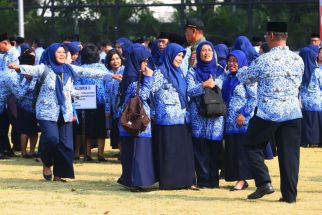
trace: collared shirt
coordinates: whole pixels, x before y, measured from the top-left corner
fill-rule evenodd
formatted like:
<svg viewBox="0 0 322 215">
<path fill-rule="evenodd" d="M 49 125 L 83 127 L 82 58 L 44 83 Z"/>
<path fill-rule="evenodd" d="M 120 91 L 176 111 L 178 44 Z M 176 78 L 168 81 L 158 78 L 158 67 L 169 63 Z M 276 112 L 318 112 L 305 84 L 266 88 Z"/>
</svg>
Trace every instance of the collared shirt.
<svg viewBox="0 0 322 215">
<path fill-rule="evenodd" d="M 303 84 L 300 89 L 300 93 L 302 106 L 303 110 L 308 111 L 322 111 L 322 71 L 320 68 L 316 68 L 312 74 L 310 83 L 306 86 L 304 88 Z"/>
<path fill-rule="evenodd" d="M 20 65 L 21 74 L 26 74 L 35 77 L 35 76 L 40 77 L 48 69 L 48 74 L 44 81 L 37 99 L 36 106 L 36 119 L 41 120 L 53 121 L 57 122 L 61 110 L 65 122 L 71 122 L 73 114 L 72 106 L 72 102 L 71 98 L 73 81 L 71 77 L 64 76 L 63 84 L 63 91 L 65 98 L 65 103 L 60 106 L 56 95 L 56 75 L 50 67 L 41 63 L 40 65 L 31 66 L 29 65 Z M 88 68 L 83 68 L 78 66 L 70 65 L 80 78 L 87 77 L 105 79 L 109 80 L 111 77 L 113 75 L 106 70 L 104 71 L 96 69 Z"/>
<path fill-rule="evenodd" d="M 167 79 L 163 75 L 159 69 L 156 69 L 153 75 L 154 76 L 153 93 L 155 117 L 155 123 L 158 125 L 176 125 L 185 124 L 190 122 L 190 118 L 188 110 L 185 108 L 182 109 L 179 97 L 179 93 Z"/>
<path fill-rule="evenodd" d="M 16 49 L 15 47 L 11 47 L 8 51 L 0 56 L 0 71 L 6 71 L 11 69 L 8 69 L 8 65 L 12 63 L 19 64 L 19 60 L 18 58 L 20 55 Z M 13 71 L 12 69 L 11 71 Z"/>
<path fill-rule="evenodd" d="M 189 107 L 192 130 L 192 136 L 195 138 L 203 138 L 211 140 L 221 141 L 223 139 L 224 127 L 224 118 L 223 116 L 207 118 L 200 116 L 198 112 L 201 97 L 205 92 L 204 88 L 202 87 L 202 83 L 196 79 L 196 73 L 194 68 L 190 68 L 186 78 L 187 82 L 187 94 L 191 99 L 189 103 Z M 221 89 L 221 84 L 217 84 Z"/>
<path fill-rule="evenodd" d="M 15 72 L 9 71 L 10 70 L 6 70 L 1 73 L 0 78 L 0 113 L 4 113 L 3 112 L 5 109 L 7 98 L 12 94 L 14 94 L 19 100 L 26 92 L 28 87 L 29 87 L 28 83 L 24 84 L 25 85 L 20 85 L 19 79 L 19 75 Z"/>
<path fill-rule="evenodd" d="M 252 62 L 252 63 L 248 69 L 241 68 L 236 75 L 240 82 L 247 84 L 258 82 L 257 99 L 257 105 L 258 107 L 257 116 L 265 120 L 279 122 L 302 118 L 302 116 L 299 99 L 299 89 L 304 71 L 304 64 L 302 59 L 296 54 L 289 50 L 288 46 L 278 46 L 271 49 L 271 51 L 262 55 Z"/>
<path fill-rule="evenodd" d="M 227 110 L 227 114 L 225 120 L 225 133 L 231 134 L 234 133 L 246 133 L 248 128 L 249 120 L 253 117 L 255 108 L 257 104 L 257 83 L 247 84 L 239 83 L 233 91 L 229 104 L 226 104 Z M 239 126 L 236 122 L 237 117 L 241 113 L 245 119 L 243 125 Z M 228 78 L 230 72 L 224 73 L 217 78 L 223 81 Z"/>
</svg>

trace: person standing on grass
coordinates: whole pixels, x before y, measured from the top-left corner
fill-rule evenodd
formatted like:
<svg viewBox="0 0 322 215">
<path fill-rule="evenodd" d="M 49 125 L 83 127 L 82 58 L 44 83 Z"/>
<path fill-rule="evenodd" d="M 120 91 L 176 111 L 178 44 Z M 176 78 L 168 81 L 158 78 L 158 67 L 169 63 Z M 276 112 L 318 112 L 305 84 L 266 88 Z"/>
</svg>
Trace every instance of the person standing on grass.
<svg viewBox="0 0 322 215">
<path fill-rule="evenodd" d="M 124 129 L 119 120 L 119 125 L 118 125 L 122 151 L 121 155 L 122 167 L 122 174 L 118 181 L 118 183 L 129 188 L 133 192 L 140 192 L 144 191 L 143 186 L 150 186 L 157 182 L 157 178 L 155 173 L 151 129 L 151 124 L 150 122 L 146 129 L 137 135 L 129 133 Z M 145 112 L 150 117 L 150 107 L 147 101 L 150 97 L 153 81 L 153 71 L 147 67 L 148 63 L 148 60 L 151 56 L 150 52 L 141 44 L 135 44 L 129 53 L 122 81 L 120 84 L 120 102 L 118 111 L 123 112 L 126 104 L 136 95 L 137 83 L 140 82 L 139 96 L 143 103 Z"/>
<path fill-rule="evenodd" d="M 67 50 L 63 44 L 57 43 L 53 43 L 45 50 L 42 60 L 42 64 L 33 66 L 25 65 L 10 64 L 8 67 L 17 71 L 26 76 L 41 77 L 45 75 L 44 81 L 40 89 L 36 104 L 36 117 L 38 120 L 42 134 L 42 148 L 41 157 L 43 164 L 43 176 L 47 181 L 51 181 L 54 173 L 54 181 L 66 182 L 63 178 L 74 178 L 73 159 L 72 119 L 73 114 L 72 109 L 72 103 L 71 96 L 73 80 L 77 77 L 108 78 L 120 78 L 105 71 L 97 70 L 72 65 L 67 60 Z M 50 167 L 53 166 L 53 174 Z"/>
<path fill-rule="evenodd" d="M 299 99 L 299 88 L 301 83 L 304 70 L 304 63 L 300 56 L 290 51 L 286 43 L 288 35 L 287 30 L 287 24 L 284 22 L 267 22 L 266 40 L 271 50 L 267 53 L 260 56 L 246 69 L 241 69 L 236 75 L 239 81 L 246 84 L 258 83 L 258 91 L 257 104 L 258 110 L 255 116 L 249 122 L 246 140 L 246 149 L 248 153 L 249 161 L 257 189 L 252 194 L 248 195 L 247 199 L 257 199 L 274 192 L 271 182 L 267 167 L 264 162 L 264 157 L 263 152 L 266 146 L 268 139 L 275 133 L 280 172 L 282 196 L 279 201 L 290 203 L 296 202 L 299 170 L 299 163 L 301 136 L 301 120 L 302 116 Z"/>
<path fill-rule="evenodd" d="M 210 41 L 203 41 L 198 46 L 196 51 L 197 55 L 197 63 L 195 67 L 191 68 L 186 77 L 187 83 L 187 93 L 190 98 L 189 107 L 191 117 L 192 143 L 193 141 L 194 156 L 198 188 L 219 188 L 219 157 L 223 138 L 224 128 L 224 116 L 205 117 L 201 116 L 198 112 L 202 98 L 201 97 L 205 92 L 206 89 L 211 89 L 215 87 L 215 75 L 218 69 L 216 61 L 214 57 L 214 48 Z"/>
</svg>

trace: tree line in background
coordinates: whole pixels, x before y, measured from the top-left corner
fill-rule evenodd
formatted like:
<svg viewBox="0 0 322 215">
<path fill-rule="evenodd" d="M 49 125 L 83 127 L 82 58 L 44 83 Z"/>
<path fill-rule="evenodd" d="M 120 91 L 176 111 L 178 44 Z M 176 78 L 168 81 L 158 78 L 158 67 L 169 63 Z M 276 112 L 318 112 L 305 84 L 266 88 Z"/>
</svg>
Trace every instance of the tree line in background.
<svg viewBox="0 0 322 215">
<path fill-rule="evenodd" d="M 117 5 L 124 5 L 125 3 L 142 4 L 147 1 L 141 0 L 134 0 L 130 1 L 120 0 L 55 0 L 55 6 L 67 5 L 68 2 L 69 7 L 58 7 L 54 9 L 54 16 L 52 16 L 51 4 L 52 0 L 30 0 L 25 2 L 25 37 L 27 41 L 31 41 L 36 38 L 42 39 L 46 42 L 62 40 L 66 35 L 79 34 L 82 41 L 87 41 L 96 42 L 109 40 L 114 41 L 117 37 L 124 36 L 132 39 L 145 38 L 154 38 L 158 35 L 160 31 L 168 31 L 183 34 L 183 30 L 180 24 L 182 16 L 180 13 L 180 7 L 175 7 L 176 11 L 173 15 L 173 19 L 167 22 L 163 22 L 153 17 L 153 13 L 149 7 L 117 7 Z M 238 35 L 255 36 L 263 37 L 265 30 L 267 21 L 287 21 L 289 29 L 289 45 L 294 50 L 304 46 L 308 43 L 310 33 L 319 31 L 319 3 L 305 3 L 289 4 L 281 2 L 280 4 L 255 4 L 252 6 L 251 27 L 252 35 L 248 35 L 249 8 L 247 4 L 227 5 L 212 5 L 190 6 L 191 1 L 186 0 L 187 5 L 184 9 L 184 18 L 197 17 L 205 22 L 205 33 L 207 38 L 216 44 L 225 41 L 232 43 Z M 18 11 L 15 9 L 4 9 L 3 7 L 12 7 L 17 8 L 17 1 L 7 0 L 0 0 L 1 17 L 0 20 L 1 32 L 6 31 L 10 34 L 17 34 L 18 30 Z M 112 5 L 114 7 L 78 7 L 79 5 L 98 4 Z M 195 0 L 194 3 L 209 3 L 215 1 L 209 0 L 200 1 Z M 45 8 L 35 9 L 39 6 L 45 6 Z M 154 1 L 159 4 L 161 1 Z M 160 11 L 164 8 L 160 6 Z"/>
</svg>

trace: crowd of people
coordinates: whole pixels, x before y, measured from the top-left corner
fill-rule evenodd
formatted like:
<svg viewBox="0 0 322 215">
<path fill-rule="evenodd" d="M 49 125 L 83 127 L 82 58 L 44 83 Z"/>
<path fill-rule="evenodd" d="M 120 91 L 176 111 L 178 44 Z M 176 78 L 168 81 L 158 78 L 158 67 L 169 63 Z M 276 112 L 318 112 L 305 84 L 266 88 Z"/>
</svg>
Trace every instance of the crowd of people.
<svg viewBox="0 0 322 215">
<path fill-rule="evenodd" d="M 265 42 L 253 37 L 253 43 L 245 36 L 238 36 L 233 44 L 214 44 L 204 37 L 205 26 L 201 20 L 191 19 L 185 24 L 185 36 L 161 31 L 157 39 L 148 44 L 137 42 L 121 37 L 113 43 L 101 43 L 99 48 L 95 44 L 72 41 L 53 43 L 44 49 L 38 39 L 30 46 L 20 38 L 9 37 L 6 33 L 0 35 L 0 160 L 14 155 L 13 149 L 20 148 L 23 159 L 35 157 L 43 163 L 43 179 L 66 182 L 65 178 L 74 178 L 73 160 L 79 160 L 82 150 L 86 161 L 93 161 L 91 150 L 95 145 L 98 149 L 98 162 L 105 162 L 104 151 L 106 138 L 110 138 L 111 148 L 120 150 L 120 158 L 122 165 L 122 174 L 117 182 L 136 193 L 158 182 L 160 189 L 182 189 L 219 188 L 219 180 L 222 176 L 227 181 L 234 181 L 231 191 L 245 190 L 249 186 L 247 180 L 254 179 L 257 188 L 247 199 L 256 199 L 275 192 L 264 160 L 278 156 L 280 169 L 282 202 L 292 203 L 296 201 L 299 170 L 299 147 L 322 146 L 321 130 L 322 126 L 322 58 L 319 35 L 312 34 L 311 44 L 300 50 L 299 54 L 290 51 L 287 45 L 287 25 L 283 22 L 268 22 Z M 146 114 L 151 119 L 145 130 L 137 134 L 130 133 L 122 124 L 120 119 L 127 104 L 137 94 L 141 100 Z M 74 110 L 73 101 L 81 97 L 73 85 L 96 85 L 96 109 Z M 225 113 L 206 116 L 200 111 L 206 93 L 215 89 L 220 96 L 226 109 Z M 13 145 L 11 149 L 8 135 L 10 122 Z M 39 131 L 41 135 L 37 154 L 35 150 Z M 82 148 L 82 134 L 87 138 Z M 26 152 L 28 140 L 30 141 L 30 152 Z"/>
</svg>

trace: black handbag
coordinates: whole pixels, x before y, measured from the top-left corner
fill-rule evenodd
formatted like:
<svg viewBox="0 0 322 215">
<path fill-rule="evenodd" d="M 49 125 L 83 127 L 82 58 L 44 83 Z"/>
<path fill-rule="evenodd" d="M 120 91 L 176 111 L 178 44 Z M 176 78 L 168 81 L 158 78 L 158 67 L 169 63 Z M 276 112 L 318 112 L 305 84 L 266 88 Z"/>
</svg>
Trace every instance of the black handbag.
<svg viewBox="0 0 322 215">
<path fill-rule="evenodd" d="M 227 110 L 224 102 L 222 98 L 221 89 L 217 86 L 213 87 L 215 88 L 209 89 L 210 88 L 205 89 L 205 93 L 201 96 L 198 114 L 202 116 L 208 118 L 218 116 L 222 116 L 226 115 Z"/>
</svg>

